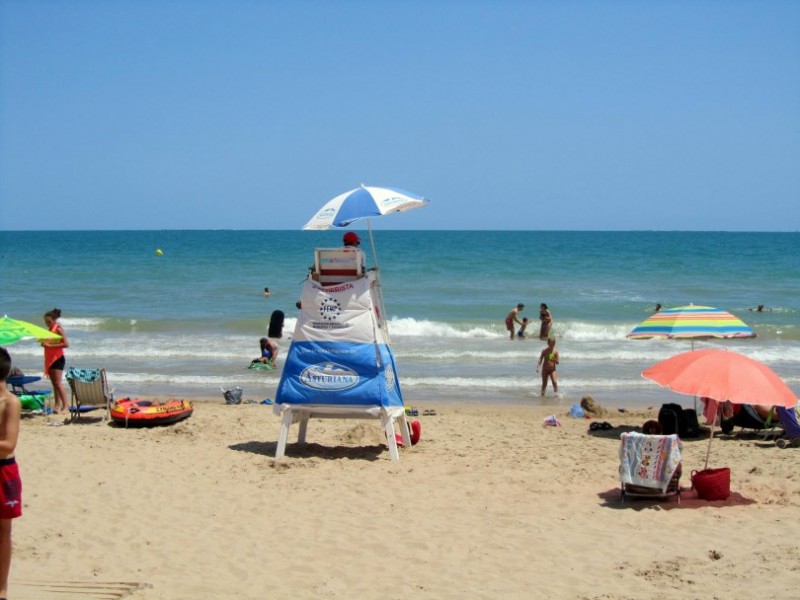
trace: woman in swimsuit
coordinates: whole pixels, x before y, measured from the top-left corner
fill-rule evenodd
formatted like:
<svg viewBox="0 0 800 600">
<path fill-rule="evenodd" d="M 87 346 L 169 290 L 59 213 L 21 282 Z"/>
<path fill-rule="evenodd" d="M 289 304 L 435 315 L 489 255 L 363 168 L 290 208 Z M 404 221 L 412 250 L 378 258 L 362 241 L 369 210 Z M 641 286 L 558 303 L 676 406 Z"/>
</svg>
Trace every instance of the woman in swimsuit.
<svg viewBox="0 0 800 600">
<path fill-rule="evenodd" d="M 537 366 L 536 371 L 538 374 L 541 370 L 542 381 L 541 394 L 544 397 L 548 380 L 549 378 L 552 383 L 554 393 L 558 393 L 558 386 L 556 368 L 559 363 L 559 356 L 558 352 L 555 348 L 556 340 L 552 337 L 547 340 L 548 346 L 542 350 Z"/>
<path fill-rule="evenodd" d="M 546 304 L 541 302 L 540 307 L 540 317 L 541 323 L 539 336 L 541 340 L 548 340 L 552 322 L 552 317 Z"/>
<path fill-rule="evenodd" d="M 65 362 L 64 349 L 70 346 L 64 329 L 58 321 L 61 315 L 60 309 L 55 308 L 44 315 L 44 321 L 50 331 L 61 336 L 60 340 L 45 340 L 40 343 L 44 349 L 44 372 L 51 381 L 54 393 L 54 412 L 58 414 L 66 413 L 68 409 L 66 390 L 63 383 L 62 378 Z"/>
</svg>

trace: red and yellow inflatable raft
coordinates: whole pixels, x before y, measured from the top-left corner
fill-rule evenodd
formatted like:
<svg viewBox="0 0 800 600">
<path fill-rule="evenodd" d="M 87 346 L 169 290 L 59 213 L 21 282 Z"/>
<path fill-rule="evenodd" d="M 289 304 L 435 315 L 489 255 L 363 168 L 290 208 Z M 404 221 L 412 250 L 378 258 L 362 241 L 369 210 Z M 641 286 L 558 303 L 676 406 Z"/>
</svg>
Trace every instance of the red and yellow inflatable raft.
<svg viewBox="0 0 800 600">
<path fill-rule="evenodd" d="M 110 412 L 112 420 L 127 427 L 138 427 L 171 424 L 189 417 L 193 411 L 193 406 L 190 401 L 171 399 L 166 401 L 125 398 L 114 402 Z"/>
</svg>

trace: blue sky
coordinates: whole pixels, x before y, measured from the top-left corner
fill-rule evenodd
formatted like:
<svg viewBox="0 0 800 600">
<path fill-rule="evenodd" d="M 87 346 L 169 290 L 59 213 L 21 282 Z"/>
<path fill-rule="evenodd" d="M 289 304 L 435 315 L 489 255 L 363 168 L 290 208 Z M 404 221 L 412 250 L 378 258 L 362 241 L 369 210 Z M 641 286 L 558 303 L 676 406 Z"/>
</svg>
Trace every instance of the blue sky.
<svg viewBox="0 0 800 600">
<path fill-rule="evenodd" d="M 800 2 L 740 1 L 398 1 L 82 1 L 0 0 L 0 229 L 299 229 L 325 201 L 361 183 L 401 187 L 430 198 L 429 207 L 372 221 L 375 229 L 712 230 L 797 231 L 800 220 Z"/>
</svg>

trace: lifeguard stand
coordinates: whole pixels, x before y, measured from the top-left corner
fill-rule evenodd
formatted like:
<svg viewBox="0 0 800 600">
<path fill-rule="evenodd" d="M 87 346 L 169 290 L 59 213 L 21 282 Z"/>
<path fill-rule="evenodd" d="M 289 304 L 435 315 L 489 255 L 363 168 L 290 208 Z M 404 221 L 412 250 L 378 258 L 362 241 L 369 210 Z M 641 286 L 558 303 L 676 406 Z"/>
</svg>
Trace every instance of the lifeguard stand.
<svg viewBox="0 0 800 600">
<path fill-rule="evenodd" d="M 298 442 L 304 443 L 309 418 L 336 418 L 379 419 L 385 432 L 391 460 L 400 460 L 394 428 L 398 423 L 404 446 L 411 448 L 411 442 L 395 362 L 388 340 L 388 333 L 382 316 L 377 270 L 365 271 L 363 252 L 356 248 L 318 248 L 314 254 L 314 264 L 303 288 L 300 311 L 275 399 L 274 412 L 282 418 L 275 459 L 284 456 L 290 425 L 300 422 Z"/>
</svg>

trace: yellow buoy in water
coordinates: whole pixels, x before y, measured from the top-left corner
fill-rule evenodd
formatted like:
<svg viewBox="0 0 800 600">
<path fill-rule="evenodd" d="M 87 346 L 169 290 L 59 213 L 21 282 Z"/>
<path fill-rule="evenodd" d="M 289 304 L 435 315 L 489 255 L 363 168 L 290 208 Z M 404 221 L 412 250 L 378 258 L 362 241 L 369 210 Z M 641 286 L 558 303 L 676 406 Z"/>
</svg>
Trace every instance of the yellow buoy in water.
<svg viewBox="0 0 800 600">
<path fill-rule="evenodd" d="M 164 254 L 162 249 L 158 248 L 155 250 L 155 254 L 158 256 L 162 256 Z"/>
</svg>

